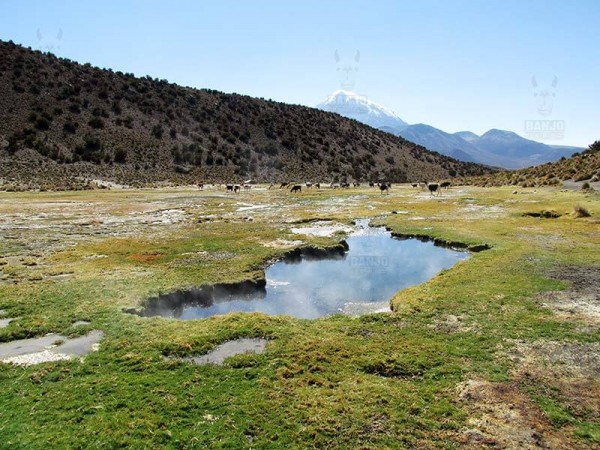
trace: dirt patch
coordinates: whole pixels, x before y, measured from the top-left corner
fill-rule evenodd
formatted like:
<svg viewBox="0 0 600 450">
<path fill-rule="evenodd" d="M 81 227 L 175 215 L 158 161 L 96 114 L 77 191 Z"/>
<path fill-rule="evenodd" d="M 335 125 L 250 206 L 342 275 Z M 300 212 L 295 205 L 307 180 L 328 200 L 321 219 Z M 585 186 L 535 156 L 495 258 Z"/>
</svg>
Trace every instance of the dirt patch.
<svg viewBox="0 0 600 450">
<path fill-rule="evenodd" d="M 555 449 L 565 449 L 582 448 L 569 439 L 561 430 L 555 430 L 544 417 L 542 411 L 522 392 L 517 383 L 495 383 L 479 380 L 470 380 L 458 385 L 457 390 L 459 401 L 465 405 L 471 416 L 468 421 L 469 428 L 463 429 L 458 440 L 464 445 L 471 448 L 534 449 L 546 448 Z"/>
<path fill-rule="evenodd" d="M 242 206 L 238 207 L 236 211 L 238 212 L 242 212 L 255 210 L 266 209 L 272 207 L 272 205 L 263 204 L 259 205 L 256 205 L 240 204 L 244 206 Z"/>
<path fill-rule="evenodd" d="M 470 204 L 463 207 L 461 212 L 459 214 L 463 217 L 470 219 L 495 218 L 499 218 L 507 215 L 505 209 L 498 205 L 490 206 L 478 205 L 474 204 Z"/>
<path fill-rule="evenodd" d="M 577 378 L 600 378 L 600 343 L 563 342 L 540 340 L 535 342 L 517 341 L 508 341 L 512 344 L 510 349 L 504 353 L 515 364 L 514 375 L 523 374 L 540 378 L 555 378 L 559 377 L 572 379 Z"/>
<path fill-rule="evenodd" d="M 342 224 L 333 224 L 326 222 L 314 222 L 313 226 L 305 227 L 291 228 L 290 231 L 295 234 L 301 234 L 313 236 L 324 237 L 330 237 L 339 232 L 344 233 L 351 233 L 355 228 Z"/>
<path fill-rule="evenodd" d="M 213 252 L 203 251 L 187 253 L 180 254 L 182 256 L 172 261 L 169 265 L 173 267 L 182 266 L 187 266 L 197 264 L 205 263 L 209 261 L 216 261 L 220 260 L 233 259 L 237 257 L 235 253 L 224 251 Z"/>
<path fill-rule="evenodd" d="M 597 422 L 600 416 L 600 343 L 541 340 L 534 341 L 508 340 L 498 355 L 511 361 L 513 365 L 510 375 L 511 381 L 502 383 L 494 383 L 478 380 L 471 380 L 460 385 L 457 392 L 459 400 L 470 414 L 469 429 L 463 430 L 459 440 L 467 446 L 473 448 L 488 447 L 533 449 L 538 448 L 566 449 L 577 448 L 598 448 L 597 444 L 577 439 L 574 434 L 576 421 Z M 550 278 L 569 282 L 570 286 L 566 290 L 547 292 L 538 296 L 538 302 L 545 307 L 552 309 L 561 318 L 580 322 L 592 332 L 600 325 L 600 267 L 561 266 L 548 273 Z M 545 404 L 544 408 L 556 408 L 558 419 L 541 408 Z"/>
<path fill-rule="evenodd" d="M 433 329 L 437 332 L 447 333 L 450 334 L 468 332 L 478 333 L 479 331 L 478 327 L 468 322 L 466 315 L 454 315 L 448 314 L 434 319 L 432 323 L 427 326 Z"/>
<path fill-rule="evenodd" d="M 511 371 L 511 381 L 495 383 L 483 380 L 469 380 L 457 386 L 457 398 L 469 413 L 468 428 L 463 430 L 458 438 L 460 442 L 471 448 L 491 447 L 517 449 L 530 449 L 547 448 L 551 449 L 598 448 L 596 444 L 574 438 L 574 426 L 568 423 L 557 425 L 544 411 L 536 399 L 542 398 L 568 411 L 572 420 L 595 421 L 600 417 L 600 388 L 597 382 L 600 372 L 600 343 L 561 342 L 541 340 L 536 342 L 516 341 L 506 341 L 507 349 L 500 351 L 499 356 L 508 358 L 515 365 Z"/>
<path fill-rule="evenodd" d="M 292 248 L 304 244 L 304 241 L 300 240 L 293 240 L 279 239 L 278 239 L 266 242 L 261 242 L 265 247 L 274 248 Z"/>
<path fill-rule="evenodd" d="M 539 302 L 542 306 L 552 309 L 562 318 L 568 320 L 581 320 L 595 324 L 600 324 L 600 266 L 585 267 L 569 266 L 563 266 L 553 270 L 548 274 L 551 278 L 569 282 L 571 285 L 567 290 L 546 292 L 537 297 Z"/>
</svg>

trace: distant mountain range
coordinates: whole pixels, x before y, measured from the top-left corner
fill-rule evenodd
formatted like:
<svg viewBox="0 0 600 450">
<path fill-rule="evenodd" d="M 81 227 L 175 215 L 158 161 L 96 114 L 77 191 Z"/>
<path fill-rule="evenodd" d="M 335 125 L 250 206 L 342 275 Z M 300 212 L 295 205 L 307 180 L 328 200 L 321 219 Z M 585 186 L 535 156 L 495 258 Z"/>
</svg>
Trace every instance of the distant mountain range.
<svg viewBox="0 0 600 450">
<path fill-rule="evenodd" d="M 480 136 L 470 131 L 463 131 L 455 133 L 448 133 L 429 125 L 423 124 L 409 125 L 392 111 L 353 92 L 339 90 L 330 95 L 325 102 L 318 104 L 317 108 L 351 118 L 421 145 L 429 149 L 465 162 L 472 162 L 511 169 L 523 168 L 557 160 L 584 149 L 568 146 L 551 146 L 523 138 L 514 132 L 492 129 Z"/>
</svg>

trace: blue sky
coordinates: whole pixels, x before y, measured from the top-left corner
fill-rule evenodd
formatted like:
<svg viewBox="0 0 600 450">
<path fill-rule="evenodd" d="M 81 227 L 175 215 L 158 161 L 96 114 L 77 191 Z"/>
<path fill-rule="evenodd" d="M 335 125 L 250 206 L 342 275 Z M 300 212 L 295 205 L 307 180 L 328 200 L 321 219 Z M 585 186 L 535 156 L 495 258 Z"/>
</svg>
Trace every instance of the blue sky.
<svg viewBox="0 0 600 450">
<path fill-rule="evenodd" d="M 524 123 L 528 120 L 564 121 L 565 137 L 544 143 L 585 146 L 600 138 L 600 57 L 600 0 L 517 0 L 331 1 L 190 1 L 141 0 L 69 1 L 0 0 L 0 38 L 36 48 L 50 47 L 60 56 L 102 67 L 161 78 L 184 85 L 240 93 L 314 107 L 340 86 L 334 54 L 336 50 L 344 61 L 361 52 L 354 91 L 388 107 L 409 123 L 427 123 L 449 132 L 470 130 L 480 134 L 491 128 L 509 129 L 525 136 Z M 541 116 L 530 80 L 535 75 L 540 87 L 549 86 L 556 75 L 552 113 Z"/>
</svg>

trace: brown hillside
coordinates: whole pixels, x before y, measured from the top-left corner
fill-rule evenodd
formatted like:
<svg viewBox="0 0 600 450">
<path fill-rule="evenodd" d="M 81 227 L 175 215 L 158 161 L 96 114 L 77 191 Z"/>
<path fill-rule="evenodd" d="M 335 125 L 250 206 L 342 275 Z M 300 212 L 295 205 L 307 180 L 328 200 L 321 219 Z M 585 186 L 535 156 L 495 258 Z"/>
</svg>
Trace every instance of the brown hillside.
<svg viewBox="0 0 600 450">
<path fill-rule="evenodd" d="M 337 115 L 310 108 L 214 91 L 187 88 L 149 77 L 137 78 L 130 74 L 100 69 L 0 41 L 0 185 L 6 189 L 57 188 L 85 188 L 88 183 L 86 179 L 99 178 L 136 186 L 162 182 L 185 183 L 253 179 L 257 181 L 306 180 L 333 181 L 386 179 L 392 181 L 429 180 L 489 173 L 491 169 L 471 163 L 465 163 L 431 152 L 420 146 Z"/>
<path fill-rule="evenodd" d="M 569 158 L 563 158 L 559 161 L 554 162 L 515 171 L 505 171 L 487 175 L 470 178 L 464 181 L 468 184 L 472 184 L 484 186 L 518 185 L 524 187 L 530 187 L 548 185 L 557 185 L 566 180 L 595 182 L 600 181 L 600 141 L 597 141 L 590 145 L 588 149 Z"/>
</svg>

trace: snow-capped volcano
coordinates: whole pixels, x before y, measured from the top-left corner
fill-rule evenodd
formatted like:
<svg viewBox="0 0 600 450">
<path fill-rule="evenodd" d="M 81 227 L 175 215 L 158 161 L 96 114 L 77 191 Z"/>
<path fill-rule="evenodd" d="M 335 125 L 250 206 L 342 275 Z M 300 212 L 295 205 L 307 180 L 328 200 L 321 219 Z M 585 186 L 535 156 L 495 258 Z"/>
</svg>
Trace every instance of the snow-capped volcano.
<svg viewBox="0 0 600 450">
<path fill-rule="evenodd" d="M 329 95 L 326 101 L 316 106 L 322 110 L 336 113 L 398 136 L 437 152 L 463 161 L 474 162 L 512 169 L 526 167 L 557 160 L 562 156 L 569 156 L 578 149 L 570 147 L 554 148 L 541 143 L 528 140 L 512 132 L 500 130 L 490 130 L 481 136 L 468 131 L 451 134 L 425 124 L 409 125 L 397 116 L 393 111 L 367 99 L 366 97 L 347 90 L 338 90 Z"/>
<path fill-rule="evenodd" d="M 327 97 L 326 101 L 317 105 L 317 108 L 325 111 L 337 113 L 343 116 L 354 119 L 378 129 L 386 129 L 390 128 L 397 132 L 409 125 L 396 115 L 393 111 L 367 99 L 366 97 L 350 91 L 342 90 L 337 90 Z"/>
</svg>

